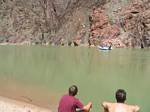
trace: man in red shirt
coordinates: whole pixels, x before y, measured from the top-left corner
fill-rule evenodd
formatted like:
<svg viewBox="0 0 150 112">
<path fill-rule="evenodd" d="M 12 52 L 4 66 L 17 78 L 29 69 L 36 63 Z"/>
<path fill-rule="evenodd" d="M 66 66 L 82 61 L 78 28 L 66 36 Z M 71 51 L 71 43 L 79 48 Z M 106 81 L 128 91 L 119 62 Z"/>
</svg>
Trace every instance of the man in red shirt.
<svg viewBox="0 0 150 112">
<path fill-rule="evenodd" d="M 77 112 L 75 111 L 82 112 L 89 112 L 92 106 L 92 103 L 90 102 L 86 105 L 85 106 L 81 103 L 79 99 L 75 98 L 76 93 L 77 95 L 78 90 L 77 86 L 74 85 L 70 87 L 69 90 L 69 94 L 63 96 L 60 101 L 59 103 L 58 112 Z"/>
</svg>

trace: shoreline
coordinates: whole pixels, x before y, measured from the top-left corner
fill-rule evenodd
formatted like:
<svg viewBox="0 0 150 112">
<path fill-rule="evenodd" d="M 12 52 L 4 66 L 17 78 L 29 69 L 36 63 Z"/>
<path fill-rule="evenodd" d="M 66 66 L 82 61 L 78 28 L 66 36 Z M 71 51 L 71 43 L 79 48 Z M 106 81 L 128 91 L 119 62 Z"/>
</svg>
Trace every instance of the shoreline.
<svg viewBox="0 0 150 112">
<path fill-rule="evenodd" d="M 22 43 L 7 43 L 3 42 L 5 43 L 0 43 L 0 46 L 10 45 L 11 46 L 34 46 L 38 45 L 45 46 L 56 46 L 69 47 L 97 47 L 93 45 L 89 46 L 88 44 L 81 44 L 77 46 L 72 45 L 68 46 L 70 45 L 57 45 L 45 43 L 44 45 L 44 43 L 38 44 L 28 42 Z"/>
<path fill-rule="evenodd" d="M 32 104 L 21 101 L 16 100 L 1 96 L 0 97 L 0 112 L 51 112 L 51 110 L 46 108 L 37 106 Z"/>
<path fill-rule="evenodd" d="M 44 46 L 48 47 L 46 46 L 59 47 L 75 47 L 73 48 L 79 47 L 92 48 L 97 48 L 98 44 L 97 46 L 93 45 L 90 45 L 90 46 L 87 44 L 81 44 L 77 46 L 71 45 L 72 46 L 65 45 L 61 45 L 47 44 L 48 43 L 44 44 L 37 44 L 28 42 L 22 43 L 9 43 L 5 42 L 7 43 L 0 43 L 0 46 Z M 122 47 L 112 46 L 113 48 L 118 49 L 118 48 L 125 49 L 129 49 L 127 48 L 132 49 L 145 49 L 150 48 L 150 47 L 145 47 L 141 48 L 140 46 L 134 47 L 129 47 L 125 46 L 127 47 Z"/>
</svg>

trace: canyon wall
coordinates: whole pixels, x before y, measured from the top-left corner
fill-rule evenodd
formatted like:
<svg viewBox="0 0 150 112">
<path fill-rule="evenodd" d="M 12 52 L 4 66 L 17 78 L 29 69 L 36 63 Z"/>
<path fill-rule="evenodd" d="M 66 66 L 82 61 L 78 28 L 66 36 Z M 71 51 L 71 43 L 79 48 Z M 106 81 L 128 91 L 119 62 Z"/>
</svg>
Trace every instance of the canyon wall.
<svg viewBox="0 0 150 112">
<path fill-rule="evenodd" d="M 0 0 L 0 43 L 19 44 L 35 44 L 54 45 L 77 46 L 82 46 L 80 45 L 88 46 L 107 45 L 111 45 L 115 47 L 141 47 L 141 48 L 150 46 L 150 0 L 25 0 Z"/>
</svg>

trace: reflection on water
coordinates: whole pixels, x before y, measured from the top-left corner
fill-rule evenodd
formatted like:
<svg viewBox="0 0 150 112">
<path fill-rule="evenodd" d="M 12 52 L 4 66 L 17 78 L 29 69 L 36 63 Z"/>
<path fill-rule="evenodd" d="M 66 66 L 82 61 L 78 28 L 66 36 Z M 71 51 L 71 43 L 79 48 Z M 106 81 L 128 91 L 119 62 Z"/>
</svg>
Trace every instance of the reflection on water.
<svg viewBox="0 0 150 112">
<path fill-rule="evenodd" d="M 52 110 L 56 110 L 59 99 L 68 89 L 69 85 L 76 84 L 79 88 L 79 92 L 78 96 L 85 104 L 89 101 L 94 102 L 92 112 L 103 111 L 101 107 L 101 102 L 105 100 L 111 101 L 115 101 L 114 96 L 114 92 L 119 88 L 123 88 L 127 90 L 127 103 L 132 104 L 137 104 L 143 109 L 140 111 L 149 111 L 149 107 L 148 107 L 150 100 L 149 98 L 147 98 L 150 93 L 149 75 L 150 71 L 150 54 L 149 50 L 115 49 L 109 52 L 105 52 L 99 51 L 95 48 L 76 48 L 54 47 L 44 47 L 36 46 L 30 47 L 18 46 L 20 47 L 12 46 L 1 46 L 0 49 L 0 94 L 21 100 L 45 106 L 51 108 Z"/>
</svg>

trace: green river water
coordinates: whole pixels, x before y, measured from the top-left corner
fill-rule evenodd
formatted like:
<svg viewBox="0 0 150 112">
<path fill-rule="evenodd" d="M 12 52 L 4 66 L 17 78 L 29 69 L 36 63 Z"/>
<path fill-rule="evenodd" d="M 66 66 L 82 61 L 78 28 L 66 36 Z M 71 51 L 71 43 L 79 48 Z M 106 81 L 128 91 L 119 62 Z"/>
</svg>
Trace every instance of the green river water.
<svg viewBox="0 0 150 112">
<path fill-rule="evenodd" d="M 107 52 L 99 51 L 95 48 L 85 48 L 80 47 L 76 48 L 60 47 L 52 47 L 30 46 L 31 47 L 23 46 L 0 46 L 0 95 L 5 96 L 19 100 L 43 106 L 50 108 L 53 112 L 57 111 L 57 108 L 60 97 L 67 92 L 69 86 L 75 84 L 79 87 L 79 92 L 77 96 L 85 105 L 89 101 L 93 101 L 93 107 L 92 112 L 104 112 L 100 104 L 104 101 L 115 101 L 114 95 L 115 91 L 119 88 L 124 88 L 127 92 L 127 99 L 126 103 L 131 104 L 138 104 L 141 108 L 141 112 L 146 112 L 150 111 L 149 105 L 150 101 L 149 95 L 150 93 L 150 50 L 130 49 L 115 49 L 111 51 Z"/>
</svg>

